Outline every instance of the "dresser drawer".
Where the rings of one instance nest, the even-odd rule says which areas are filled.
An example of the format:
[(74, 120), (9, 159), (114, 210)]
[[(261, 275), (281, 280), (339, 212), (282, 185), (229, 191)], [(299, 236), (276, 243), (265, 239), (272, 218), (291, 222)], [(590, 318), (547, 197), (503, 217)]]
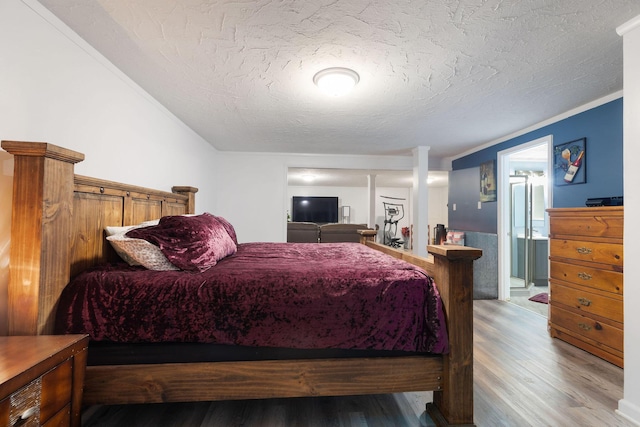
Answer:
[(589, 339), (595, 342), (597, 346), (604, 345), (616, 350), (622, 351), (623, 347), (623, 330), (594, 320), (588, 317), (565, 310), (551, 304), (550, 309), (550, 326), (563, 328), (575, 334)]
[(552, 259), (563, 258), (613, 265), (623, 267), (623, 245), (615, 243), (600, 243), (582, 240), (554, 239), (550, 239), (550, 252)]
[(623, 228), (624, 220), (621, 210), (609, 212), (601, 210), (587, 211), (576, 211), (560, 216), (554, 217), (550, 225), (550, 235), (572, 235), (585, 237), (620, 238), (623, 234)]
[(611, 298), (582, 290), (560, 285), (552, 282), (551, 291), (551, 304), (563, 304), (583, 312), (587, 315), (591, 314), (600, 316), (618, 323), (623, 323), (623, 300)]
[(584, 266), (555, 261), (550, 261), (550, 278), (564, 281), (591, 288), (613, 293), (622, 296), (623, 292), (623, 273), (615, 271), (601, 269), (589, 266)]

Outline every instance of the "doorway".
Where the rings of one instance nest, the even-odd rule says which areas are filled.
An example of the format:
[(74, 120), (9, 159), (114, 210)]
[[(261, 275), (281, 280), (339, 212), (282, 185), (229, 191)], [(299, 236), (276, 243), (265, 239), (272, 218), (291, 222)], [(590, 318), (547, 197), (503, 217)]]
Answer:
[(552, 141), (552, 136), (547, 136), (498, 153), (498, 234), (499, 277), (498, 294), (499, 299), (516, 303), (546, 316), (548, 307), (544, 304), (528, 300), (532, 296), (546, 293), (548, 289), (548, 222), (546, 209), (551, 207), (551, 189), (549, 176)]

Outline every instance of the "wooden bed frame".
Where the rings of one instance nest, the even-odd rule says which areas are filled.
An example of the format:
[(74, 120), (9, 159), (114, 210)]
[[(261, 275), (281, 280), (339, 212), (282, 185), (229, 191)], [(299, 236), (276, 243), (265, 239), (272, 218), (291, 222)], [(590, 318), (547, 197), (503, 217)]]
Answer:
[[(451, 351), (445, 356), (404, 356), (400, 357), (156, 364), (150, 365), (87, 366), (83, 398), (84, 405), (201, 401), (313, 396), (335, 396), (434, 390), (434, 402), (427, 404), (427, 411), (438, 425), (473, 425), (473, 261), (482, 255), (479, 249), (456, 246), (429, 246), (430, 259), (415, 256), (370, 241), (363, 236), (364, 244), (422, 267), (434, 277), (443, 300)], [(8, 321), (10, 335), (52, 334), (55, 309), (62, 289), (75, 274), (91, 266), (118, 257), (104, 238), (104, 227), (134, 224), (172, 214), (195, 213), (195, 187), (173, 187), (171, 193), (75, 175), (74, 164), (85, 159), (83, 154), (47, 143), (3, 141), (2, 148), (14, 155), (14, 168)]]

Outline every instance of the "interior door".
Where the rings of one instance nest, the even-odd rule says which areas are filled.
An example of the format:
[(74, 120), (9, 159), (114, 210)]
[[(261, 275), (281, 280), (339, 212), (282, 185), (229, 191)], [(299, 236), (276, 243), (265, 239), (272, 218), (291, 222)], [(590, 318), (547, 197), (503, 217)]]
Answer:
[(510, 238), (511, 272), (510, 282), (512, 291), (519, 289), (528, 289), (532, 281), (532, 227), (531, 204), (531, 185), (527, 176), (517, 175), (512, 175), (510, 178), (511, 195), (510, 200), (511, 211), (510, 220)]

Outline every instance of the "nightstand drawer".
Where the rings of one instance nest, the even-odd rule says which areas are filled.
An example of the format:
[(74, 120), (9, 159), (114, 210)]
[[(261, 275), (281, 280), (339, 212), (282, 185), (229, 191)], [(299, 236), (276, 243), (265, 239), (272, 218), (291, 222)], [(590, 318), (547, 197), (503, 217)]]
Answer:
[(603, 345), (618, 350), (622, 351), (623, 345), (623, 330), (594, 320), (586, 316), (579, 315), (557, 307), (551, 304), (550, 309), (550, 327), (559, 327), (567, 330), (578, 336), (582, 336), (591, 340), (599, 346)]
[(71, 400), (72, 382), (72, 364), (71, 360), (67, 360), (52, 370), (45, 374), (42, 378), (41, 406), (40, 415), (41, 423), (44, 423), (51, 418), (68, 404)]
[(18, 425), (27, 427), (44, 425), (51, 421), (51, 425), (60, 425), (60, 419), (64, 425), (69, 425), (69, 403), (71, 399), (72, 381), (72, 365), (71, 360), (67, 360), (15, 392), (0, 404), (1, 408), (9, 414), (8, 419), (1, 425)]
[(65, 427), (70, 425), (71, 421), (71, 409), (69, 403), (61, 410), (46, 422), (42, 427)]
[(41, 377), (28, 384), (15, 392), (8, 398), (9, 404), (9, 426), (13, 426), (17, 425), (27, 427), (40, 426), (40, 420), (41, 394), (42, 386)]
[(550, 261), (550, 275), (551, 279), (561, 280), (582, 286), (596, 289), (608, 292), (622, 296), (623, 292), (623, 273), (615, 271), (586, 266), (572, 264), (556, 261)]
[(563, 258), (619, 266), (623, 266), (623, 245), (614, 243), (599, 243), (590, 241), (561, 239), (550, 239), (550, 253), (552, 258)]
[[(623, 303), (622, 299), (615, 299), (582, 290), (560, 285), (552, 282), (551, 291), (551, 304), (562, 304), (584, 312), (587, 317), (590, 313), (622, 324), (624, 320), (623, 313)], [(558, 323), (553, 319), (554, 323)]]

